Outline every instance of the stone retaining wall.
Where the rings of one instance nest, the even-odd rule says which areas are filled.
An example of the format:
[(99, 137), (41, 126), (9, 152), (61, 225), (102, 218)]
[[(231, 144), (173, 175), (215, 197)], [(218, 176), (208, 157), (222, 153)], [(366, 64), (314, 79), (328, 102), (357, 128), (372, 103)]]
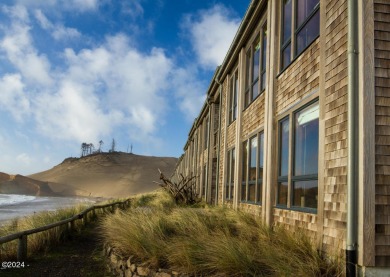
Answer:
[(175, 271), (163, 269), (153, 269), (141, 264), (136, 264), (133, 260), (132, 262), (132, 257), (124, 257), (115, 252), (115, 249), (105, 244), (104, 251), (104, 255), (106, 258), (108, 268), (110, 272), (113, 276), (128, 277), (189, 277), (189, 275), (179, 273)]

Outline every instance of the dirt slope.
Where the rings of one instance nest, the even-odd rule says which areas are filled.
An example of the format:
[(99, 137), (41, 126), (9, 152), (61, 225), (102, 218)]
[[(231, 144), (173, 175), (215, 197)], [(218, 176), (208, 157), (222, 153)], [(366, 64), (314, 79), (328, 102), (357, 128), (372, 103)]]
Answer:
[(10, 175), (0, 172), (0, 194), (19, 194), (41, 196), (54, 196), (57, 194), (52, 191), (47, 182), (38, 181), (21, 175)]
[(158, 167), (168, 176), (173, 172), (177, 159), (168, 157), (154, 157), (142, 156), (119, 152), (113, 153), (102, 153), (79, 158), (68, 158), (58, 165), (49, 170), (31, 175), (29, 177), (40, 181), (47, 182), (51, 190), (62, 195), (73, 195), (103, 197), (125, 197), (133, 194), (151, 191), (159, 187), (152, 182), (159, 179)]

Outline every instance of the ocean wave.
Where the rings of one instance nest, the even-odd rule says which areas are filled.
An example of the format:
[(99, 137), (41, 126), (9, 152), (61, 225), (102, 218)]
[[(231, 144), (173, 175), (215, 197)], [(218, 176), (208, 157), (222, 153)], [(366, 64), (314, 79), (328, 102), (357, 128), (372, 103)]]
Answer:
[(0, 194), (0, 206), (5, 205), (10, 205), (17, 204), (21, 203), (35, 200), (37, 198), (34, 196), (23, 195), (5, 194)]

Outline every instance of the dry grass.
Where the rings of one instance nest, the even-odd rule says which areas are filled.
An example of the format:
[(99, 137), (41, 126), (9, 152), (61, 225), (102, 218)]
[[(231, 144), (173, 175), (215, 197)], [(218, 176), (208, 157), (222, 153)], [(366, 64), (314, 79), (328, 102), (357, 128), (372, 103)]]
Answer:
[(161, 192), (153, 195), (143, 195), (134, 202), (134, 208), (125, 212), (119, 211), (111, 216), (104, 218), (101, 231), (104, 240), (118, 251), (125, 257), (133, 256), (141, 262), (145, 262), (155, 267), (168, 267), (184, 273), (208, 276), (341, 276), (343, 267), (337, 256), (331, 259), (322, 256), (315, 248), (308, 237), (301, 232), (291, 232), (279, 227), (271, 229), (261, 223), (259, 219), (244, 213), (218, 207), (193, 208), (177, 207)]
[[(5, 225), (0, 227), (0, 236), (4, 236), (15, 233), (44, 226), (53, 223), (69, 218), (79, 213), (87, 208), (85, 204), (50, 212), (42, 212), (26, 217), (15, 219)], [(68, 235), (68, 230), (65, 225), (60, 227), (57, 227), (47, 231), (31, 235), (28, 236), (28, 254), (36, 253), (37, 251), (48, 250), (51, 246), (55, 245), (64, 239), (65, 236)], [(0, 260), (15, 260), (16, 256), (17, 240), (16, 240), (0, 245)], [(80, 230), (82, 226), (80, 221), (76, 221), (75, 228), (76, 232)]]

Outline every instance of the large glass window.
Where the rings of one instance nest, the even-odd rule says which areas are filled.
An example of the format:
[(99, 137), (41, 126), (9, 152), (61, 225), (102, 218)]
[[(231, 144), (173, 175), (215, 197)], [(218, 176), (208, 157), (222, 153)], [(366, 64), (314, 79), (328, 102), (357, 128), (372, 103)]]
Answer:
[(261, 90), (262, 92), (265, 88), (266, 82), (266, 55), (267, 37), (267, 26), (265, 22), (262, 29), (262, 38), (261, 57), (262, 64), (261, 67)]
[(303, 109), (295, 114), (295, 125), (294, 144), (295, 148), (293, 182), (293, 206), (317, 208), (318, 182), (318, 158), (319, 124), (319, 107), (318, 103), (316, 103)]
[[(299, 110), (293, 114), (292, 125), (290, 129), (290, 117), (281, 120), (279, 124), (279, 173), (277, 191), (277, 205), (288, 206), (288, 199), (291, 199), (290, 207), (301, 208), (317, 209), (318, 199), (318, 159), (319, 125), (319, 104), (316, 102)], [(289, 172), (290, 164), (290, 159), (292, 163), (293, 169), (291, 173)], [(293, 136), (292, 142), (290, 139), (290, 130), (292, 128)], [(291, 185), (291, 196), (288, 195), (288, 189)]]
[(229, 200), (232, 199), (233, 199), (234, 181), (234, 177), (235, 157), (235, 150), (234, 148), (230, 150), (229, 150), (227, 154), (227, 178), (225, 190), (225, 199)]
[(277, 204), (282, 205), (287, 205), (287, 195), (288, 189), (287, 189), (289, 161), (289, 133), (290, 129), (289, 125), (289, 117), (283, 119), (279, 124), (279, 172), (277, 194)]
[(282, 65), (283, 70), (291, 61), (291, 41), (292, 19), (292, 0), (283, 0), (282, 19), (282, 47), (281, 49)]
[(248, 163), (248, 141), (244, 141), (246, 142), (243, 142), (242, 153), (243, 151), (242, 158), (242, 173), (241, 192), (241, 199), (242, 201), (246, 201), (247, 193), (247, 189)]
[(202, 176), (203, 174), (202, 183), (202, 194), (201, 194), (205, 200), (206, 198), (207, 183), (206, 174), (206, 164), (203, 168)]
[[(282, 10), (281, 49), (281, 68), (284, 69), (291, 63), (292, 58), (297, 56), (304, 51), (305, 48), (319, 36), (320, 17), (319, 8), (319, 0), (283, 0)], [(293, 9), (293, 5), (295, 5), (295, 9)]]
[(207, 149), (208, 148), (209, 140), (209, 127), (210, 121), (209, 123), (209, 118), (207, 117), (204, 124), (204, 149)]
[(229, 123), (231, 123), (236, 119), (237, 115), (237, 99), (239, 86), (238, 77), (238, 72), (236, 71), (230, 80), (230, 89), (229, 116)]
[(257, 182), (257, 196), (256, 201), (260, 203), (261, 203), (262, 199), (262, 188), (263, 178), (264, 158), (264, 134), (263, 132), (259, 134), (259, 159), (258, 163)]
[(246, 202), (261, 203), (262, 193), (263, 165), (264, 147), (264, 136), (263, 132), (255, 136), (244, 142), (243, 143), (242, 177), (241, 194), (241, 201)]
[(248, 49), (246, 53), (246, 58), (245, 87), (245, 108), (261, 94), (265, 88), (266, 62), (267, 33), (267, 27), (265, 21), (261, 26), (259, 34), (255, 38)]

